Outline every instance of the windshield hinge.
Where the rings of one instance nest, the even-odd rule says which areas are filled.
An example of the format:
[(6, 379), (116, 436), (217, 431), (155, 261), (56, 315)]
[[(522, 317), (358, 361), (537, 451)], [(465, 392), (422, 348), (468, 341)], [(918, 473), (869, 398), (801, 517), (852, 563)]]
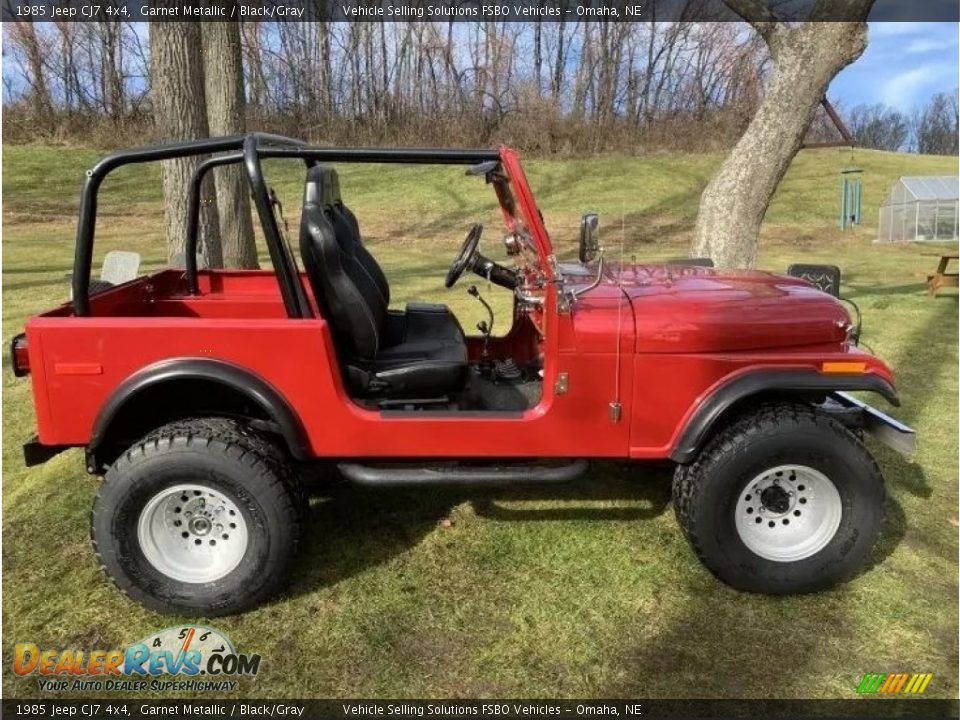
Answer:
[(619, 423), (622, 415), (622, 407), (621, 403), (617, 401), (614, 401), (609, 404), (609, 408), (610, 418), (613, 423)]

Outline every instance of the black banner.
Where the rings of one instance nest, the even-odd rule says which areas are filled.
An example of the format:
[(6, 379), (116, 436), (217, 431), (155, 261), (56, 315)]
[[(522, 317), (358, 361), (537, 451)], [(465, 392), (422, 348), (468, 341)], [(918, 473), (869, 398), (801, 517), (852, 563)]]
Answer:
[(895, 718), (902, 720), (937, 718), (958, 718), (960, 703), (954, 700), (889, 699), (816, 700), (424, 700), (109, 700), (25, 700), (3, 699), (1, 715), (8, 720), (19, 718), (145, 718), (168, 717), (191, 718), (391, 718), (589, 718), (606, 717), (654, 719), (763, 717), (768, 718), (816, 718), (820, 720), (835, 718)]
[[(2, 20), (42, 22), (57, 21), (246, 21), (259, 20), (293, 22), (322, 20), (351, 22), (420, 21), (452, 22), (461, 21), (553, 22), (587, 20), (616, 22), (737, 21), (743, 20), (721, 0), (109, 0), (2, 0)], [(749, 5), (752, 20), (807, 21), (835, 21), (862, 20), (856, 3), (840, 0), (825, 3), (814, 0), (759, 0)], [(960, 18), (960, 4), (953, 0), (875, 0), (868, 18), (872, 22), (909, 21), (936, 21), (957, 22)]]

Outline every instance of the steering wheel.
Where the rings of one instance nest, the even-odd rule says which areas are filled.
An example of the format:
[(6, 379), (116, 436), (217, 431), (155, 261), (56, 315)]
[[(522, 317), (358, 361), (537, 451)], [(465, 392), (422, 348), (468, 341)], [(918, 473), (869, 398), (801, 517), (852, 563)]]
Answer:
[(476, 256), (483, 227), (480, 223), (473, 225), (468, 233), (460, 250), (457, 256), (451, 265), (446, 275), (445, 282), (445, 288), (452, 288), (456, 283), (467, 268), (471, 266)]

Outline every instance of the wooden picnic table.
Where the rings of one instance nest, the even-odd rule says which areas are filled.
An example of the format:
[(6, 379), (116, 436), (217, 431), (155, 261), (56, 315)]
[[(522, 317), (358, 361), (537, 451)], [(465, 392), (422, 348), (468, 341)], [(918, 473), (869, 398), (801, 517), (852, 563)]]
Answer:
[(960, 287), (960, 273), (955, 272), (950, 274), (946, 272), (950, 260), (960, 260), (960, 253), (953, 251), (924, 252), (922, 255), (932, 257), (938, 257), (939, 261), (936, 272), (927, 276), (930, 295), (934, 297), (941, 288), (946, 287)]

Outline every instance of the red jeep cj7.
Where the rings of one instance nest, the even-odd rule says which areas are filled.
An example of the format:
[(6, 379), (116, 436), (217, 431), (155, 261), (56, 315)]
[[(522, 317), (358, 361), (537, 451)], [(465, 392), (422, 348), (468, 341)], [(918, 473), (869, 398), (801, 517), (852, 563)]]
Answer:
[[(255, 134), (131, 150), (108, 156), (88, 172), (82, 193), (71, 302), (32, 318), (11, 345), (15, 373), (32, 377), (38, 436), (24, 447), (27, 465), (37, 464), (70, 446), (85, 446), (88, 472), (106, 475), (92, 512), (92, 544), (106, 571), (123, 591), (152, 608), (179, 613), (224, 614), (250, 607), (274, 592), (287, 573), (306, 513), (300, 474), (311, 463), (333, 463), (347, 480), (370, 486), (563, 482), (583, 474), (589, 459), (676, 462), (673, 494), (677, 520), (700, 559), (717, 577), (739, 589), (770, 593), (807, 592), (847, 577), (865, 562), (879, 533), (884, 502), (883, 477), (860, 438), (864, 429), (900, 450), (912, 450), (914, 431), (841, 391), (872, 391), (898, 405), (889, 367), (856, 347), (853, 322), (839, 301), (799, 279), (757, 272), (728, 272), (694, 266), (612, 265), (596, 246), (596, 215), (583, 216), (580, 263), (559, 263), (515, 151), (317, 148), (287, 138)], [(468, 270), (514, 292), (514, 323), (507, 337), (492, 337), (485, 321), (468, 337), (446, 305), (418, 304), (390, 311), (390, 283), (363, 244), (361, 231), (330, 163), (407, 163), (462, 166), (494, 187), (505, 222), (505, 265), (480, 254), (481, 224), (473, 225), (445, 278), (448, 289)], [(206, 154), (192, 181), (185, 269), (170, 269), (91, 294), (90, 281), (98, 189), (105, 176), (120, 165)], [(211, 168), (236, 163), (244, 166), (272, 262), (271, 271), (198, 270), (196, 256), (201, 183)], [(260, 169), (263, 158), (296, 159), (306, 167), (299, 237), (301, 269), (276, 220), (274, 199)]]

